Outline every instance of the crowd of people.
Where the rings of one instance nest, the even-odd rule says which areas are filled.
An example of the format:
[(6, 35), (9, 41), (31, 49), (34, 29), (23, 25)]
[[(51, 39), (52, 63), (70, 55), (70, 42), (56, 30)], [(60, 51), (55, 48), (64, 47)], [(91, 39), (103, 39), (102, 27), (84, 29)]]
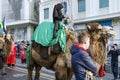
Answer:
[(6, 61), (6, 64), (10, 67), (14, 67), (16, 63), (16, 58), (17, 58), (21, 59), (21, 63), (24, 64), (26, 63), (26, 52), (27, 48), (29, 45), (29, 41), (24, 42), (26, 41), (19, 41), (15, 43), (13, 41), (13, 43), (10, 55), (9, 56)]

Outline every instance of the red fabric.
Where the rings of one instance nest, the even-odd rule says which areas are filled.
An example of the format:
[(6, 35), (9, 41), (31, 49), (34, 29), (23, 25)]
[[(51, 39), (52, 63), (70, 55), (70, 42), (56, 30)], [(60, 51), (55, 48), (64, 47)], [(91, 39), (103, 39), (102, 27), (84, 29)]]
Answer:
[(87, 52), (87, 53), (91, 53), (88, 51), (79, 44), (74, 44), (75, 46)]
[(101, 65), (99, 71), (99, 73), (98, 73), (100, 77), (102, 77), (106, 75), (106, 74), (104, 70), (104, 65)]
[(9, 56), (6, 61), (6, 64), (15, 64), (16, 62), (16, 45), (14, 43), (12, 46), (11, 52)]
[(26, 50), (22, 49), (21, 51), (20, 49), (20, 59), (26, 59), (26, 54), (25, 56)]
[(87, 50), (85, 49), (79, 44), (74, 44), (75, 46), (85, 51)]

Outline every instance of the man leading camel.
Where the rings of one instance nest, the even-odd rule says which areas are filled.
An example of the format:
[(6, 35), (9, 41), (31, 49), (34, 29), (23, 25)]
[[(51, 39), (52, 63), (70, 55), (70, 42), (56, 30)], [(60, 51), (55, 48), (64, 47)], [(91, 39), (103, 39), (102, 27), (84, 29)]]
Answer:
[(86, 70), (91, 71), (93, 73), (97, 73), (98, 71), (97, 67), (94, 63), (90, 56), (89, 57), (89, 53), (85, 50), (89, 48), (90, 42), (90, 35), (88, 33), (84, 32), (83, 32), (79, 34), (78, 38), (79, 44), (74, 44), (71, 48), (72, 59), (71, 60), (72, 64), (72, 68), (76, 78), (76, 80), (86, 80)]

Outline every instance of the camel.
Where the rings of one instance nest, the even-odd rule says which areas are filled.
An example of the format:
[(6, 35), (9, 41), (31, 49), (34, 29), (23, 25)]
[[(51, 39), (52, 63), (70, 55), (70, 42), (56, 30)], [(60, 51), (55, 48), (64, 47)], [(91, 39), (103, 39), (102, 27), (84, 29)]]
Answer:
[(0, 64), (1, 68), (0, 66), (1, 72), (2, 75), (6, 75), (7, 73), (5, 71), (5, 62), (6, 60), (9, 56), (12, 46), (13, 41), (13, 37), (9, 34), (4, 34), (0, 35)]
[[(87, 27), (88, 33), (90, 34), (91, 38), (90, 37), (91, 42), (90, 40), (90, 45), (89, 49), (91, 53), (92, 58), (99, 64), (101, 65), (105, 63), (107, 56), (106, 50), (106, 46), (109, 42), (109, 40), (110, 38), (115, 36), (115, 32), (113, 31), (113, 27), (107, 26), (103, 26), (103, 28), (100, 24), (96, 23), (91, 23), (93, 24), (89, 24)], [(92, 28), (93, 27), (95, 28)]]
[[(30, 60), (28, 68), (28, 75), (27, 80), (32, 80), (32, 73), (34, 66), (35, 68), (35, 76), (34, 80), (39, 80), (39, 76), (40, 74), (39, 72), (40, 70), (43, 66), (48, 69), (55, 71), (55, 74), (56, 80), (70, 80), (73, 74), (71, 67), (71, 57), (70, 50), (69, 50), (73, 43), (77, 42), (77, 40), (76, 36), (72, 31), (66, 30), (66, 34), (67, 40), (66, 44), (67, 46), (66, 52), (64, 53), (60, 50), (58, 49), (57, 51), (59, 52), (55, 53), (54, 54), (51, 50), (51, 53), (48, 58), (43, 58), (41, 54), (45, 54), (43, 53), (41, 53), (41, 49), (44, 48), (45, 51), (46, 49), (47, 51), (48, 47), (44, 47), (42, 45), (38, 44), (34, 41), (32, 41), (32, 45), (30, 51), (30, 57), (29, 61)], [(56, 50), (57, 47), (59, 47), (59, 45), (55, 45), (54, 47), (53, 45), (53, 50)]]
[[(92, 23), (87, 26), (88, 33), (89, 33), (91, 37), (90, 38), (91, 41), (90, 42), (89, 50), (91, 54), (92, 59), (94, 60), (96, 65), (97, 65), (98, 69), (100, 69), (101, 65), (105, 65), (104, 64), (107, 60), (107, 53), (106, 49), (107, 51), (106, 46), (109, 42), (109, 39), (115, 36), (115, 32), (113, 31), (113, 27), (107, 26), (101, 26), (100, 24), (96, 23)], [(103, 74), (99, 74), (100, 77), (105, 76)]]
[[(34, 66), (35, 68), (35, 75), (34, 80), (39, 80), (40, 73), (40, 69), (43, 67), (44, 67), (51, 70), (55, 71), (55, 76), (56, 80), (71, 80), (72, 76), (73, 76), (73, 72), (71, 68), (71, 55), (70, 50), (71, 46), (75, 43), (78, 43), (77, 38), (74, 32), (67, 30), (66, 31), (67, 42), (66, 40), (67, 49), (65, 53), (64, 53), (60, 50), (59, 45), (55, 45), (52, 47), (54, 51), (57, 51), (57, 53), (56, 55), (53, 51), (49, 51), (49, 49), (48, 47), (44, 47), (41, 45), (37, 43), (33, 40), (32, 43), (30, 51), (29, 64), (28, 69), (28, 73), (27, 80), (32, 80), (32, 73)], [(87, 26), (87, 30), (88, 30), (87, 32), (91, 35), (90, 39), (91, 39), (89, 51), (91, 52), (91, 55), (90, 55), (98, 66), (98, 70), (100, 67), (100, 65), (104, 63), (106, 59), (106, 46), (107, 42), (109, 39), (109, 38), (114, 36), (114, 34), (113, 33), (108, 33), (108, 31), (109, 29), (109, 32), (114, 31), (109, 28), (101, 28), (103, 27), (99, 24), (97, 23), (93, 23), (88, 25)], [(50, 53), (46, 59), (46, 57), (42, 57), (44, 56), (46, 52), (50, 52)], [(89, 72), (87, 75), (89, 76)]]

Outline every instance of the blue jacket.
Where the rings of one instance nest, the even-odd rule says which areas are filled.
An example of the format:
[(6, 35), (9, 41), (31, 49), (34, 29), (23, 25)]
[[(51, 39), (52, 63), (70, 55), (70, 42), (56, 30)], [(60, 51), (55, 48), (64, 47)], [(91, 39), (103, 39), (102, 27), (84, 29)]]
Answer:
[(71, 47), (72, 60), (71, 58), (72, 66), (72, 68), (76, 78), (76, 80), (85, 80), (86, 74), (86, 70), (88, 70), (94, 73), (97, 73), (97, 67), (93, 62), (90, 56), (89, 57), (89, 53), (88, 53), (84, 50), (81, 49), (74, 45)]

